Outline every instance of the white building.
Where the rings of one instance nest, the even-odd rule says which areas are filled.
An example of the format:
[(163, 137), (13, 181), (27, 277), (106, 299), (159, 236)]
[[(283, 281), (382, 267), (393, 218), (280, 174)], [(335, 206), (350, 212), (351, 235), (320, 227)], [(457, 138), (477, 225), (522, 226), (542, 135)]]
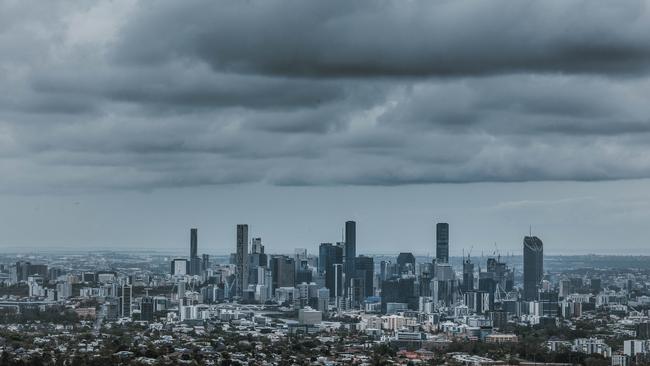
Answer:
[(45, 295), (45, 290), (42, 285), (43, 283), (43, 278), (40, 276), (29, 276), (28, 278), (28, 282), (29, 296), (32, 297), (44, 297)]
[(604, 343), (604, 340), (597, 338), (580, 338), (574, 340), (573, 351), (590, 354), (599, 354), (607, 358), (611, 357), (612, 354), (611, 347)]
[(624, 343), (624, 355), (632, 357), (638, 354), (644, 354), (648, 353), (650, 344), (650, 340), (625, 340)]
[(308, 307), (300, 309), (298, 313), (298, 317), (300, 325), (313, 325), (318, 324), (322, 322), (322, 312)]
[(187, 271), (188, 263), (187, 259), (174, 259), (171, 266), (172, 272), (171, 274), (175, 276), (183, 276), (188, 274)]
[(180, 321), (189, 320), (207, 319), (210, 317), (209, 310), (209, 306), (202, 304), (198, 304), (200, 305), (180, 306)]
[(613, 355), (611, 361), (611, 365), (614, 366), (629, 366), (630, 362), (628, 356), (624, 355)]
[(70, 283), (66, 282), (60, 282), (62, 283), (58, 283), (56, 288), (58, 300), (68, 299), (68, 298), (72, 297), (72, 286)]
[(318, 290), (318, 309), (322, 312), (329, 312), (330, 293), (329, 289), (324, 287), (323, 287)]
[(382, 319), (382, 329), (394, 331), (396, 331), (402, 328), (406, 325), (406, 319), (404, 316), (398, 315), (390, 315), (388, 316), (383, 316)]

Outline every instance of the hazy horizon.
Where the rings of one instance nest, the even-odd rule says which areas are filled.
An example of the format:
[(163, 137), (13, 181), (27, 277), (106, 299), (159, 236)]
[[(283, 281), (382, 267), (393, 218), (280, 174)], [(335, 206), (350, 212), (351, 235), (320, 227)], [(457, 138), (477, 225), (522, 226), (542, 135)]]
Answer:
[(207, 253), (229, 253), (235, 249), (235, 224), (242, 223), (250, 224), (250, 237), (260, 237), (269, 252), (293, 252), (293, 248), (306, 248), (314, 253), (319, 243), (340, 241), (345, 220), (357, 220), (357, 247), (359, 252), (390, 253), (398, 242), (407, 251), (434, 254), (435, 222), (448, 222), (450, 226), (450, 253), (457, 256), (470, 249), (492, 251), (495, 242), (502, 253), (521, 253), (523, 236), (530, 230), (542, 239), (547, 254), (586, 254), (591, 253), (620, 254), (621, 250), (644, 255), (645, 220), (650, 210), (650, 194), (644, 190), (647, 180), (631, 181), (590, 183), (564, 182), (518, 183), (485, 183), (454, 185), (414, 185), (395, 187), (274, 187), (262, 185), (244, 185), (190, 189), (163, 189), (150, 192), (115, 192), (86, 195), (4, 197), (4, 201), (12, 208), (11, 215), (2, 216), (2, 246), (29, 246), (34, 248), (85, 247), (110, 249), (120, 247), (148, 248), (183, 252), (189, 247), (189, 228), (198, 227), (200, 250)]

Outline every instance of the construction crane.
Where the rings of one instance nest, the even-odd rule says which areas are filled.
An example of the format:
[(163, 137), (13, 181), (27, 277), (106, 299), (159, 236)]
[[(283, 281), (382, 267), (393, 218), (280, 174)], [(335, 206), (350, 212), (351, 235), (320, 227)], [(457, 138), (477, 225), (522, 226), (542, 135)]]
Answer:
[[(467, 261), (470, 261), (471, 259), (471, 253), (473, 249), (473, 244), (470, 248), (470, 249), (467, 254)], [(463, 248), (463, 261), (465, 257), (465, 253)]]
[(500, 251), (499, 251), (497, 243), (495, 241), (494, 245), (495, 249), (493, 253), (493, 255), (497, 256), (497, 257), (500, 262)]

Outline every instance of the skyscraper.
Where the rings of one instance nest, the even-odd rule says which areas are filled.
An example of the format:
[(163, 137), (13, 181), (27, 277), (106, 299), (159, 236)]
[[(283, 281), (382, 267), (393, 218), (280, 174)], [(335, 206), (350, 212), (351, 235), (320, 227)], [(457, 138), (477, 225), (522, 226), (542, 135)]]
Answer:
[(474, 265), (468, 256), (463, 262), (463, 278), (462, 289), (464, 292), (473, 291), (474, 289)]
[(333, 245), (330, 243), (321, 243), (319, 247), (318, 269), (318, 273), (323, 275), (326, 271), (327, 263), (327, 258), (329, 254), (329, 247)]
[(131, 317), (131, 308), (132, 290), (132, 286), (128, 284), (124, 284), (120, 287), (118, 287), (119, 302), (119, 317)]
[(343, 262), (343, 246), (339, 245), (334, 245), (331, 243), (322, 243), (319, 248), (319, 268), (322, 264), (322, 268), (325, 274), (325, 287), (330, 290), (330, 296), (335, 297), (341, 295), (342, 283), (340, 283), (341, 278), (341, 274), (337, 272), (335, 265), (341, 265)]
[(295, 286), (295, 263), (294, 259), (288, 256), (280, 255), (271, 256), (270, 264), (272, 275), (272, 283), (271, 283), (273, 294), (278, 287), (291, 287)]
[(389, 279), (394, 276), (398, 274), (398, 265), (389, 261), (380, 261), (380, 281), (383, 281)]
[(313, 273), (311, 268), (309, 268), (307, 260), (301, 260), (297, 266), (296, 274), (295, 279), (296, 284), (306, 283), (308, 284), (312, 282)]
[(442, 302), (448, 306), (455, 302), (457, 290), (458, 288), (454, 270), (450, 264), (446, 263), (436, 263), (436, 273), (432, 283), (432, 293), (433, 301), (437, 303)]
[(193, 258), (198, 256), (198, 241), (197, 228), (191, 228), (190, 249), (190, 258)]
[(235, 296), (242, 297), (244, 289), (248, 287), (248, 224), (238, 224), (236, 228), (236, 277)]
[(411, 310), (416, 310), (418, 305), (418, 298), (415, 294), (415, 276), (410, 277), (394, 278), (382, 281), (381, 286), (381, 305), (383, 314), (387, 312), (387, 303), (406, 303)]
[(141, 306), (140, 304), (141, 314), (141, 320), (146, 321), (153, 321), (154, 319), (154, 306), (153, 297), (147, 296), (143, 296), (141, 300)]
[(189, 268), (189, 261), (185, 259), (173, 259), (171, 262), (171, 275), (180, 275), (182, 276), (188, 274)]
[(333, 264), (330, 272), (332, 289), (331, 292), (331, 297), (337, 298), (343, 295), (344, 291), (343, 290), (343, 264), (337, 263)]
[(416, 261), (414, 255), (409, 252), (400, 252), (397, 258), (397, 264), (398, 270), (400, 275), (405, 273), (409, 273), (414, 274), (415, 272), (415, 265)]
[(201, 271), (210, 269), (210, 258), (208, 254), (202, 254), (201, 261)]
[(523, 243), (523, 262), (524, 270), (523, 278), (524, 284), (523, 299), (529, 301), (537, 299), (538, 288), (542, 280), (543, 274), (543, 243), (537, 236), (525, 236)]
[(437, 223), (436, 228), (436, 259), (437, 263), (449, 263), (449, 223)]
[(355, 269), (356, 247), (356, 221), (346, 221), (345, 226), (345, 261), (344, 265), (345, 281), (345, 287), (347, 292), (350, 282), (351, 278), (355, 276)]
[(249, 264), (248, 273), (248, 284), (255, 284), (255, 285), (264, 283), (264, 272), (267, 268), (268, 264), (268, 259), (267, 254), (264, 253), (264, 248), (261, 238), (253, 238), (251, 241), (251, 254), (249, 255), (248, 266)]
[(262, 239), (258, 237), (259, 238), (253, 238), (251, 241), (251, 253), (257, 254), (261, 254), (264, 253), (264, 247), (262, 243)]
[(199, 275), (201, 272), (201, 260), (198, 256), (198, 233), (196, 228), (191, 228), (190, 243), (190, 248), (189, 271), (189, 275)]
[(358, 256), (355, 260), (356, 278), (362, 279), (363, 291), (362, 296), (365, 298), (374, 295), (374, 260), (372, 257), (364, 256)]

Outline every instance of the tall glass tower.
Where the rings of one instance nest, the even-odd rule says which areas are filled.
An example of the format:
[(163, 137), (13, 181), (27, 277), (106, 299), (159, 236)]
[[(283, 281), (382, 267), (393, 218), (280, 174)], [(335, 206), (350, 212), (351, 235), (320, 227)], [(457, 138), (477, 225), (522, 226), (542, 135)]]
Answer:
[(236, 228), (236, 277), (235, 296), (241, 297), (243, 294), (243, 290), (248, 287), (248, 225), (244, 224), (238, 224)]
[(195, 228), (191, 228), (190, 243), (190, 248), (189, 271), (189, 275), (199, 275), (201, 272), (201, 261), (198, 255), (198, 230)]
[(449, 263), (449, 223), (437, 223), (436, 228), (436, 263)]
[(525, 236), (523, 243), (523, 279), (524, 285), (523, 296), (523, 300), (532, 301), (537, 299), (538, 289), (543, 277), (543, 243), (537, 236)]
[(345, 250), (344, 256), (345, 258), (343, 271), (345, 275), (345, 289), (346, 294), (350, 283), (351, 278), (355, 276), (355, 268), (356, 246), (356, 221), (346, 221), (345, 226)]

